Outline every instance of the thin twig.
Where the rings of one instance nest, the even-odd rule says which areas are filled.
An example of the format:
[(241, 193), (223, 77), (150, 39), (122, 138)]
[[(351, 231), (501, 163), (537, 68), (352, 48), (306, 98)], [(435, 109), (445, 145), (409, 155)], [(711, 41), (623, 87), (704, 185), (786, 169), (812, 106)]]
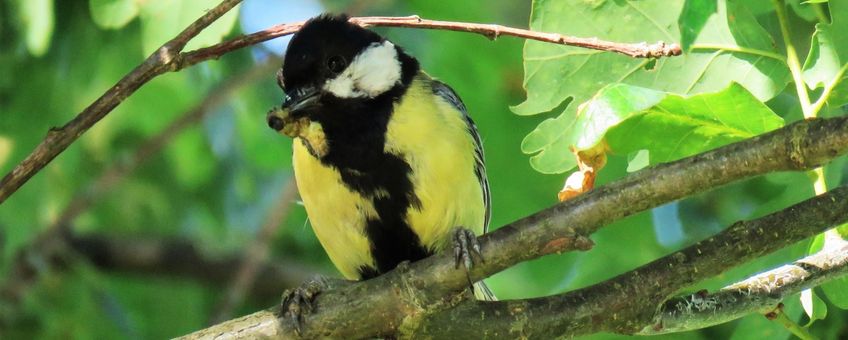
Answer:
[(51, 128), (46, 137), (28, 156), (0, 181), (0, 204), (15, 192), (36, 173), (63, 151), (92, 126), (103, 118), (136, 90), (153, 78), (163, 73), (170, 71), (175, 59), (181, 57), (180, 53), (186, 44), (206, 27), (237, 5), (242, 0), (224, 0), (218, 5), (211, 9), (181, 32), (173, 39), (163, 45), (119, 81), (73, 119), (60, 128)]
[[(564, 35), (556, 33), (539, 32), (493, 24), (484, 24), (442, 21), (423, 19), (417, 16), (405, 17), (354, 17), (349, 20), (364, 27), (402, 27), (424, 29), (436, 29), (474, 33), (483, 35), (491, 39), (495, 39), (500, 36), (512, 36), (526, 39), (598, 50), (615, 52), (636, 58), (655, 58), (681, 55), (682, 51), (677, 43), (667, 44), (661, 41), (653, 44), (643, 43), (621, 43), (606, 41), (595, 38), (583, 38)], [(186, 67), (219, 56), (231, 51), (275, 38), (292, 34), (298, 31), (305, 22), (296, 22), (276, 25), (265, 30), (246, 35), (208, 47), (186, 53), (180, 67)]]
[(268, 258), (269, 248), (280, 225), (284, 222), (290, 211), (297, 196), (297, 187), (292, 176), (284, 185), (276, 202), (270, 206), (266, 220), (256, 235), (252, 243), (247, 245), (244, 257), (234, 276), (225, 293), (213, 310), (208, 323), (213, 324), (221, 322), (231, 317), (234, 309), (242, 302), (257, 278), (262, 265)]
[[(73, 120), (61, 128), (51, 130), (47, 136), (31, 154), (0, 181), (0, 205), (35, 174), (97, 122), (104, 117), (122, 101), (151, 79), (164, 73), (178, 70), (211, 59), (216, 59), (229, 52), (278, 37), (293, 34), (302, 26), (303, 22), (281, 24), (262, 31), (242, 36), (208, 47), (186, 52), (181, 52), (186, 43), (202, 29), (237, 4), (241, 0), (226, 0), (191, 25), (178, 36), (161, 47), (82, 112)], [(493, 39), (503, 35), (551, 43), (615, 52), (637, 58), (654, 58), (681, 55), (680, 45), (658, 42), (650, 45), (644, 42), (632, 44), (605, 41), (594, 38), (578, 38), (555, 33), (537, 32), (498, 25), (441, 21), (422, 19), (417, 16), (402, 17), (361, 17), (351, 18), (352, 22), (365, 26), (402, 27), (459, 31), (481, 34)]]
[[(793, 171), (810, 169), (848, 152), (848, 117), (801, 121), (766, 134), (726, 146), (695, 156), (643, 170), (505, 226), (480, 237), (484, 261), (467, 272), (455, 270), (451, 254), (438, 254), (369, 280), (323, 292), (316, 297), (314, 313), (306, 318), (303, 333), (306, 337), (362, 338), (397, 335), (398, 328), (418, 325), (415, 318), (439, 311), (450, 306), (445, 299), (465, 290), (468, 280), (477, 281), (521, 262), (549, 254), (575, 250), (586, 246), (586, 237), (606, 224), (659, 205), (738, 180), (774, 171)], [(626, 321), (627, 314), (610, 313), (599, 315), (599, 322), (589, 319), (578, 322), (569, 319), (531, 313), (519, 306), (518, 309), (498, 309), (499, 315), (491, 315), (494, 319), (516, 317), (522, 322), (516, 330), (569, 334), (570, 327), (599, 327), (613, 325), (624, 328), (619, 322)], [(272, 309), (243, 317), (191, 334), (188, 338), (203, 338), (207, 336), (243, 331), (242, 336), (266, 336), (289, 337), (294, 334), (291, 324), (277, 319)], [(661, 291), (657, 293), (653, 284), (647, 289), (612, 284), (605, 286), (611, 298), (627, 287), (627, 294), (618, 300), (604, 300), (608, 305), (596, 304), (597, 312), (630, 306), (627, 301), (653, 300), (656, 306), (673, 293), (660, 282)], [(809, 232), (804, 226), (820, 227), (833, 221), (823, 218), (801, 222), (787, 231)], [(635, 323), (625, 330), (636, 332), (649, 323), (654, 311), (628, 319)], [(828, 210), (818, 209), (823, 215), (845, 213), (845, 208), (832, 207)], [(478, 314), (454, 319), (469, 322), (480, 318), (479, 311), (468, 310)], [(688, 280), (691, 273), (704, 268), (688, 267), (687, 275), (671, 277)], [(437, 327), (451, 326), (458, 332), (457, 325), (440, 323)], [(843, 197), (831, 203), (845, 204), (847, 198)], [(676, 259), (703, 258), (685, 255)], [(776, 241), (769, 235), (769, 240), (782, 243), (779, 233)], [(607, 319), (617, 316), (623, 317), (614, 322)], [(540, 323), (550, 323), (541, 327), (529, 327)], [(589, 330), (572, 329), (578, 334)], [(495, 303), (484, 306), (503, 306)], [(586, 301), (575, 298), (573, 302)]]

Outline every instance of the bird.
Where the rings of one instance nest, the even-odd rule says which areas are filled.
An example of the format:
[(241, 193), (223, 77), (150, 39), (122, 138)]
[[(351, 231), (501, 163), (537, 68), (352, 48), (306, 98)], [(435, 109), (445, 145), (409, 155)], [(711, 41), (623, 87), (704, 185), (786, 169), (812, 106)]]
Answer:
[[(312, 229), (336, 268), (349, 280), (366, 280), (390, 271), (402, 263), (416, 261), (442, 251), (453, 251), (457, 266), (472, 267), (476, 257), (482, 261), (476, 236), (487, 230), (491, 215), (490, 191), (486, 173), (483, 145), (477, 128), (460, 98), (451, 87), (427, 74), (414, 56), (377, 33), (350, 22), (347, 15), (322, 14), (307, 21), (291, 39), (286, 50), (283, 65), (277, 73), (277, 82), (285, 94), (282, 105), (269, 111), (266, 118), (270, 128), (293, 139), (292, 152), (295, 180)], [(297, 305), (307, 303), (323, 288), (321, 282), (313, 282), (283, 295), (283, 310), (297, 320), (299, 313), (310, 308)], [(473, 283), (475, 297), (492, 301), (495, 295), (481, 282)]]

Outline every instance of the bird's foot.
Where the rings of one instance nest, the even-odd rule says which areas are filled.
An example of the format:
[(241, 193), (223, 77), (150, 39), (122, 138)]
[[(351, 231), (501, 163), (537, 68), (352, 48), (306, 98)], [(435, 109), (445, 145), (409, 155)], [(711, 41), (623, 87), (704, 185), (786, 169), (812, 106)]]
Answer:
[(471, 269), (474, 264), (474, 256), (476, 255), (480, 262), (485, 263), (485, 261), (481, 253), (481, 248), (476, 236), (471, 230), (460, 227), (455, 229), (453, 237), (453, 245), (455, 261), (455, 268), (459, 268), (460, 264), (464, 265), (466, 271)]
[(298, 335), (302, 334), (304, 317), (312, 313), (314, 309), (313, 301), (322, 292), (339, 286), (348, 281), (333, 279), (320, 276), (316, 276), (306, 281), (298, 287), (288, 289), (283, 293), (280, 312), (283, 319), (287, 320), (293, 324)]

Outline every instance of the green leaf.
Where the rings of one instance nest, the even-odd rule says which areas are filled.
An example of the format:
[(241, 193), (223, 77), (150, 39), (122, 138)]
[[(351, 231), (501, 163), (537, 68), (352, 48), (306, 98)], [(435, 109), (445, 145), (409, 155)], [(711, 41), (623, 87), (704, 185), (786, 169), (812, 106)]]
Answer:
[[(174, 37), (208, 10), (216, 6), (221, 1), (213, 0), (183, 0), (179, 1), (163, 0), (149, 0), (140, 4), (140, 15), (142, 22), (142, 36), (143, 50), (145, 54), (152, 53), (157, 48)], [(209, 46), (218, 42), (231, 31), (238, 17), (238, 9), (234, 8), (217, 20), (189, 42), (184, 49), (189, 50)]]
[(559, 146), (558, 149), (568, 150), (568, 146), (575, 145), (579, 150), (587, 149), (601, 141), (607, 129), (633, 114), (653, 106), (665, 97), (665, 93), (643, 88), (621, 84), (613, 84), (603, 89), (590, 101), (581, 106), (576, 116), (561, 115), (555, 119), (550, 119), (544, 122), (527, 136), (522, 143), (522, 151), (529, 153), (544, 151), (530, 160), (533, 167), (544, 173), (556, 173), (565, 171), (576, 165), (575, 159), (571, 157), (558, 157), (558, 155), (544, 152), (545, 148), (550, 145)]
[(31, 55), (36, 56), (42, 56), (47, 52), (54, 29), (54, 4), (53, 0), (18, 0), (19, 17), (24, 25), (26, 46)]
[(848, 309), (848, 277), (843, 277), (828, 282), (820, 286), (825, 295), (832, 304), (841, 309)]
[[(651, 67), (652, 61), (635, 59), (616, 54), (530, 41), (525, 43), (524, 56), (526, 100), (512, 109), (518, 115), (531, 115), (553, 110), (570, 98), (577, 103), (585, 102), (607, 84), (622, 83), (687, 95), (722, 90), (734, 81), (740, 83), (762, 101), (772, 98), (784, 88), (789, 79), (789, 72), (771, 37), (744, 6), (735, 2), (718, 1), (715, 12), (687, 9), (688, 19), (680, 19), (684, 30), (695, 36), (692, 42), (692, 52), (680, 57), (662, 58)], [(539, 31), (556, 32), (578, 36), (593, 36), (612, 41), (679, 41), (678, 18), (683, 3), (654, 0), (631, 1), (566, 2), (547, 0), (535, 0), (531, 17), (531, 28)], [(571, 137), (566, 136), (574, 122), (577, 109), (574, 105), (567, 105), (557, 118), (544, 121), (527, 138), (522, 147), (527, 153), (537, 153), (530, 159), (534, 169), (544, 173), (557, 173), (566, 171), (575, 165), (568, 148)], [(619, 18), (610, 22), (609, 17)]]
[(806, 289), (800, 293), (800, 301), (803, 308), (809, 319), (809, 321), (805, 327), (810, 326), (814, 321), (824, 319), (827, 315), (827, 307), (824, 301), (815, 294), (812, 289)]
[(544, 122), (526, 137), (521, 150), (527, 153), (543, 151), (531, 159), (531, 163), (538, 171), (552, 173), (563, 172), (574, 166), (575, 161), (569, 152), (567, 157), (549, 157), (547, 146), (554, 145), (565, 150), (588, 150), (605, 139), (613, 153), (627, 154), (642, 150), (647, 151), (641, 157), (649, 156), (649, 163), (654, 164), (681, 158), (778, 128), (783, 125), (783, 120), (741, 86), (735, 83), (722, 92), (685, 97), (623, 84), (612, 84), (603, 89), (589, 101), (581, 105), (573, 119), (565, 115)]
[(89, 0), (89, 6), (93, 21), (101, 28), (110, 29), (117, 29), (123, 27), (138, 15), (139, 11), (138, 0)]
[(806, 0), (808, 1), (803, 1), (802, 4), (809, 4), (822, 3), (826, 3), (830, 0)]
[(172, 142), (172, 145), (165, 151), (173, 167), (173, 170), (180, 183), (190, 188), (197, 188), (208, 181), (214, 173), (215, 161), (201, 131), (196, 129), (192, 129), (184, 132)]
[(848, 76), (848, 35), (843, 33), (848, 31), (848, 4), (843, 1), (839, 1), (827, 4), (831, 11), (832, 24), (817, 24), (815, 33), (811, 42), (811, 47), (803, 68), (803, 79), (810, 89), (829, 86), (836, 84), (833, 91), (828, 99), (828, 103), (835, 106), (840, 106), (848, 103), (848, 84), (845, 80)]
[(610, 150), (619, 153), (628, 153), (644, 149), (649, 150), (651, 164), (675, 160), (760, 134), (783, 126), (783, 120), (741, 86), (734, 83), (727, 89), (717, 93), (696, 95), (688, 98), (675, 95), (669, 95), (657, 105), (640, 113), (612, 128), (606, 135)]
[(678, 22), (681, 32), (681, 45), (684, 50), (689, 50), (691, 45), (700, 33), (709, 18), (716, 14), (717, 8), (717, 1), (709, 0), (687, 0), (684, 5), (683, 9)]

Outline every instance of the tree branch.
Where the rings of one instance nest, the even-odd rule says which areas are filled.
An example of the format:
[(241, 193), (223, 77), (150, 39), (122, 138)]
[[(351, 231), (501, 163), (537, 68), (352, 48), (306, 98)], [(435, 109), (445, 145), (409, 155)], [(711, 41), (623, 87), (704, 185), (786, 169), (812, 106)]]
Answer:
[[(0, 181), (0, 204), (16, 191), (29, 179), (97, 122), (103, 118), (127, 97), (151, 79), (164, 73), (179, 70), (210, 59), (216, 59), (229, 52), (275, 38), (295, 33), (305, 22), (281, 24), (265, 30), (242, 36), (208, 47), (182, 53), (185, 44), (203, 29), (240, 2), (242, 0), (224, 0), (221, 4), (209, 11), (173, 39), (161, 47), (65, 126), (51, 129), (46, 137), (33, 152)], [(615, 52), (638, 58), (654, 58), (681, 55), (680, 45), (661, 42), (649, 45), (645, 42), (632, 44), (603, 41), (596, 38), (580, 38), (553, 33), (537, 32), (498, 25), (441, 21), (422, 19), (417, 16), (403, 17), (361, 17), (351, 18), (351, 22), (364, 26), (402, 27), (459, 31), (481, 34), (493, 39), (504, 35), (545, 42)]]
[[(192, 242), (178, 239), (170, 240), (137, 238), (122, 238), (99, 235), (82, 235), (70, 237), (67, 243), (75, 253), (81, 255), (102, 270), (133, 274), (170, 276), (191, 278), (206, 283), (223, 286), (229, 281), (242, 265), (244, 258), (240, 256), (211, 256), (198, 249)], [(316, 274), (316, 270), (304, 267), (288, 259), (275, 258), (272, 263), (262, 263), (256, 267), (256, 280), (248, 284), (248, 290), (253, 297), (278, 298), (284, 289), (296, 286)], [(64, 257), (49, 259), (55, 263), (62, 263), (66, 261)]]
[[(643, 170), (505, 226), (480, 238), (485, 263), (479, 263), (467, 274), (455, 268), (451, 254), (438, 254), (370, 280), (327, 291), (318, 296), (314, 313), (306, 318), (304, 333), (306, 337), (321, 337), (356, 338), (393, 335), (402, 327), (408, 327), (424, 314), (434, 312), (433, 308), (448, 306), (445, 299), (465, 289), (469, 280), (477, 281), (520, 262), (549, 254), (585, 248), (589, 241), (585, 237), (608, 223), (664, 203), (741, 179), (774, 171), (811, 169), (848, 151), (848, 117), (801, 121), (763, 135), (726, 146), (695, 156)], [(290, 337), (294, 334), (290, 324), (277, 320), (272, 311), (264, 311), (191, 334), (187, 338), (202, 338), (216, 334), (267, 335)], [(641, 331), (640, 322), (615, 326), (617, 330), (633, 332)], [(527, 323), (564, 321), (528, 314)], [(657, 305), (672, 292), (652, 293)], [(632, 320), (644, 322), (652, 315), (653, 310)], [(559, 328), (550, 328), (551, 332), (561, 331), (565, 326), (561, 323)], [(516, 310), (502, 310), (512, 315)], [(684, 253), (684, 262), (690, 257)]]
[(646, 335), (686, 331), (703, 328), (733, 320), (749, 314), (774, 309), (781, 301), (790, 296), (848, 274), (848, 245), (834, 250), (825, 250), (783, 266), (757, 275), (738, 283), (728, 286), (713, 294), (699, 293), (680, 296), (669, 300), (664, 303), (653, 319), (652, 326), (641, 330), (639, 334)]
[[(498, 336), (547, 338), (565, 336), (578, 336), (602, 331), (632, 334), (648, 329), (661, 330), (665, 325), (652, 318), (659, 305), (672, 294), (695, 283), (719, 274), (735, 266), (765, 255), (822, 232), (848, 220), (848, 187), (841, 187), (783, 210), (754, 220), (738, 222), (714, 236), (634, 270), (593, 286), (567, 293), (543, 298), (486, 303), (466, 301), (447, 311), (442, 311), (424, 319), (415, 329), (405, 330), (419, 335), (436, 338), (474, 338)], [(767, 290), (769, 283), (774, 284), (775, 277), (761, 284)], [(746, 283), (745, 287), (753, 287), (754, 283)], [(694, 294), (694, 301), (700, 298), (698, 294)], [(450, 320), (464, 320), (459, 323)]]
[(209, 25), (242, 1), (240, 0), (224, 0), (218, 5), (211, 9), (181, 32), (173, 39), (167, 42), (150, 55), (147, 59), (125, 76), (73, 119), (60, 128), (51, 128), (46, 137), (28, 156), (0, 181), (0, 204), (16, 191), (27, 181), (92, 126), (103, 118), (125, 99), (143, 85), (156, 76), (172, 70), (174, 63), (183, 55), (179, 54), (187, 43)]

